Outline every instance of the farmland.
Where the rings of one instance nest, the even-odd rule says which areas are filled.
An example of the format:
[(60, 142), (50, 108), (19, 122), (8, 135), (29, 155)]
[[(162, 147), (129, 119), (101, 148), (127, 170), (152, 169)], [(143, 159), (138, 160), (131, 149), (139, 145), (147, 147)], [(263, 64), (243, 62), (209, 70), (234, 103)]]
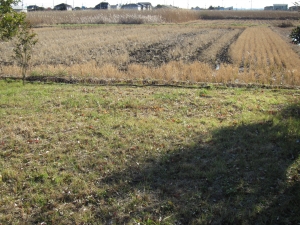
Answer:
[[(12, 60), (12, 42), (0, 43), (0, 107), (0, 224), (149, 224), (296, 224), (300, 222), (299, 212), (300, 166), (300, 75), (299, 46), (292, 45), (287, 35), (293, 27), (280, 27), (284, 24), (297, 25), (298, 21), (280, 21), (282, 14), (276, 12), (268, 14), (256, 13), (250, 14), (254, 19), (232, 19), (236, 17), (249, 17), (249, 12), (215, 13), (204, 15), (218, 20), (199, 20), (199, 14), (182, 12), (186, 21), (175, 21), (174, 11), (168, 14), (161, 14), (161, 20), (149, 21), (142, 12), (133, 16), (119, 15), (124, 24), (106, 22), (114, 16), (100, 23), (83, 21), (102, 18), (84, 12), (69, 14), (31, 14), (39, 40), (35, 48), (27, 81), (24, 85), (16, 78), (20, 77), (20, 70)], [(153, 12), (148, 19), (159, 17)], [(125, 24), (130, 20), (137, 24)]]
[[(95, 24), (86, 25), (74, 24), (35, 28), (39, 38), (39, 42), (35, 47), (35, 52), (31, 62), (30, 75), (34, 76), (61, 77), (78, 80), (90, 80), (105, 82), (115, 80), (123, 82), (148, 81), (164, 84), (170, 84), (180, 82), (196, 83), (205, 82), (239, 84), (253, 84), (299, 86), (299, 57), (286, 37), (282, 37), (280, 32), (276, 32), (277, 25), (284, 22), (280, 20), (244, 20), (194, 20), (189, 22), (176, 24), (172, 23), (140, 24), (130, 25)], [(12, 43), (1, 43), (0, 51), (6, 53), (1, 55), (0, 73), (4, 76), (16, 76), (20, 74), (19, 69), (12, 61)], [(292, 28), (280, 28), (287, 31)]]

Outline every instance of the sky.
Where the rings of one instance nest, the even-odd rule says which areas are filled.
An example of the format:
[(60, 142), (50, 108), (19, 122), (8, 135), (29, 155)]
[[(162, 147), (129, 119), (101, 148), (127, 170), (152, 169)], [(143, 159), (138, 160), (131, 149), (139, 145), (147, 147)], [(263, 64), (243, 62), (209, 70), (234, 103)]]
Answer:
[[(143, 2), (151, 2), (154, 7), (158, 4), (167, 5), (173, 5), (182, 8), (189, 8), (194, 7), (207, 8), (212, 5), (213, 6), (218, 6), (229, 7), (233, 6), (234, 8), (243, 9), (260, 9), (266, 6), (270, 6), (274, 4), (288, 4), (289, 7), (292, 6), (295, 1), (289, 0), (200, 0), (142, 0), (20, 0), (23, 1), (23, 6), (36, 5), (46, 7), (51, 7), (51, 8), (55, 5), (62, 3), (66, 3), (74, 7), (79, 6), (93, 7), (101, 2), (108, 2), (112, 5), (117, 4), (121, 4)], [(18, 4), (22, 6), (22, 3)]]

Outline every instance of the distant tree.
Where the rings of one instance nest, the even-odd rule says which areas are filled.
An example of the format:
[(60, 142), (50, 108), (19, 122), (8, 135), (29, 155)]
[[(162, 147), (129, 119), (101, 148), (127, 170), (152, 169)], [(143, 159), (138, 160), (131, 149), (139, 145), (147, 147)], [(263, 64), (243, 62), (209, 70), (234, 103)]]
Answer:
[(208, 10), (214, 10), (215, 8), (213, 6), (209, 6)]

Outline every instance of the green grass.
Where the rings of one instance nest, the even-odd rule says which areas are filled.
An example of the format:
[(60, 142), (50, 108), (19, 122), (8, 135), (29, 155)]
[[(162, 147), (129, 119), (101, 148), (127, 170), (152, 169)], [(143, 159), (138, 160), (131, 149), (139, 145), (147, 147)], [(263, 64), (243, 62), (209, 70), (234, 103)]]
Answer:
[(299, 90), (233, 89), (198, 89), (158, 87), (95, 86), (29, 83), (24, 86), (18, 81), (0, 81), (0, 224), (90, 224), (273, 224), (296, 224), (300, 222), (299, 210), (300, 191), (300, 94)]

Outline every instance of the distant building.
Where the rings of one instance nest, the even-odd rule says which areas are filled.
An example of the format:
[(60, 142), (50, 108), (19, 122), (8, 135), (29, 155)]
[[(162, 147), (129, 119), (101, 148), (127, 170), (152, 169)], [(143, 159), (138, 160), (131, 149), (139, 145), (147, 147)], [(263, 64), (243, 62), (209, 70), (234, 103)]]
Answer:
[(122, 5), (121, 9), (134, 10), (138, 10), (139, 12), (142, 8), (141, 5), (137, 4), (125, 4), (127, 5)]
[(286, 4), (274, 4), (273, 6), (273, 10), (287, 11), (288, 9), (288, 5)]
[(107, 2), (103, 2), (99, 3), (99, 4), (95, 6), (95, 9), (102, 9), (107, 10), (111, 8), (110, 4)]
[(136, 4), (141, 5), (141, 10), (152, 10), (153, 8), (151, 3), (149, 2), (139, 2)]
[(273, 6), (268, 6), (264, 7), (264, 10), (272, 10), (283, 11), (287, 11), (288, 9), (288, 5), (286, 4), (273, 4)]
[(40, 8), (36, 5), (31, 5), (27, 6), (27, 11), (36, 11)]
[(264, 7), (264, 10), (269, 11), (273, 10), (273, 6), (268, 6)]
[(67, 11), (72, 11), (72, 6), (70, 5), (68, 5), (64, 3), (54, 6), (53, 10), (54, 8), (54, 10)]

